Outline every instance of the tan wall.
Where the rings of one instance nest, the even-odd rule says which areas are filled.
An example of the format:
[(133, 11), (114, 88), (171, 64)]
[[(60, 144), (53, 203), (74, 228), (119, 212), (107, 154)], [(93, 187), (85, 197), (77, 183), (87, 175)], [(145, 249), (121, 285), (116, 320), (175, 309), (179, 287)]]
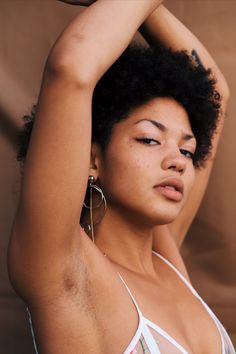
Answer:
[[(77, 12), (78, 8), (65, 5), (52, 0), (0, 0), (0, 40), (1, 44), (0, 53), (0, 197), (0, 245), (0, 354), (31, 354), (33, 350), (25, 311), (22, 303), (12, 290), (8, 280), (6, 268), (6, 251), (9, 234), (19, 195), (19, 170), (15, 157), (15, 149), (16, 135), (21, 125), (20, 117), (29, 111), (31, 106), (37, 99), (43, 66), (48, 51), (60, 31)], [(236, 258), (234, 257), (236, 249), (235, 233), (236, 225), (236, 190), (235, 185), (236, 165), (235, 161), (236, 143), (235, 135), (236, 129), (236, 104), (234, 100), (236, 92), (235, 60), (236, 52), (236, 0), (167, 0), (166, 3), (173, 12), (188, 25), (210, 50), (225, 74), (231, 89), (231, 99), (228, 116), (210, 184), (200, 211), (183, 247), (183, 253), (194, 284), (206, 300), (213, 308), (236, 341)]]

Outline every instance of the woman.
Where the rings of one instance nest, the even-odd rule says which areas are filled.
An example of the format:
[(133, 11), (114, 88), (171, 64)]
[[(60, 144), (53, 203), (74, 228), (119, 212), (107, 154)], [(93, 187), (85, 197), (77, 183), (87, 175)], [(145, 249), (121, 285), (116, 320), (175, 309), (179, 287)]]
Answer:
[[(9, 272), (13, 285), (25, 302), (31, 313), (38, 351), (45, 354), (66, 353), (203, 353), (213, 354), (234, 352), (233, 346), (223, 327), (191, 286), (186, 269), (176, 244), (181, 243), (198, 208), (206, 186), (220, 133), (229, 94), (227, 84), (222, 74), (204, 47), (158, 0), (120, 0), (114, 1), (98, 0), (72, 21), (59, 38), (50, 53), (46, 64), (31, 138), (25, 162), (20, 201), (13, 228), (9, 251)], [(152, 50), (128, 46), (138, 28), (151, 44), (161, 43), (167, 49), (158, 46)], [(184, 49), (193, 55), (172, 52), (176, 50)], [(212, 70), (216, 83), (212, 78), (208, 68)], [(91, 114), (93, 119), (91, 146)]]

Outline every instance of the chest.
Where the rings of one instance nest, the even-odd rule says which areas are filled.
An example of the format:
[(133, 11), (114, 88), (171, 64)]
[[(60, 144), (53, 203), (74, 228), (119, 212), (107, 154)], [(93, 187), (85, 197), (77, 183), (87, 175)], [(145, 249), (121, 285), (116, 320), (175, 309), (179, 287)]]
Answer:
[[(60, 300), (54, 301), (44, 308), (40, 307), (40, 312), (35, 314), (35, 318), (40, 319), (36, 324), (37, 336), (45, 353), (57, 352), (64, 353), (73, 352), (77, 353), (122, 354), (136, 336), (137, 342), (137, 354), (152, 353), (147, 351), (142, 336), (143, 323), (139, 313), (145, 319), (147, 327), (151, 335), (158, 343), (161, 353), (178, 354), (182, 353), (197, 354), (221, 354), (221, 342), (219, 332), (213, 320), (200, 302), (178, 276), (170, 269), (163, 265), (158, 265), (159, 280), (136, 276), (123, 269), (117, 269), (122, 276), (120, 280), (116, 271), (108, 273), (94, 270), (92, 279), (89, 279), (85, 288), (89, 288), (90, 292), (78, 292), (61, 296)], [(170, 338), (186, 351), (181, 351), (171, 344)], [(106, 274), (103, 279), (100, 274)], [(131, 350), (124, 353), (130, 354)]]
[[(166, 274), (168, 282), (161, 286), (151, 281), (136, 279), (128, 274), (124, 274), (126, 281), (129, 285), (129, 288), (133, 297), (132, 303), (127, 304), (126, 314), (128, 319), (129, 315), (140, 311), (145, 324), (155, 340), (158, 344), (158, 348), (164, 353), (169, 352), (174, 353), (221, 354), (221, 339), (220, 334), (215, 322), (199, 299), (197, 299), (186, 285), (174, 274)], [(145, 349), (145, 345), (140, 346)]]

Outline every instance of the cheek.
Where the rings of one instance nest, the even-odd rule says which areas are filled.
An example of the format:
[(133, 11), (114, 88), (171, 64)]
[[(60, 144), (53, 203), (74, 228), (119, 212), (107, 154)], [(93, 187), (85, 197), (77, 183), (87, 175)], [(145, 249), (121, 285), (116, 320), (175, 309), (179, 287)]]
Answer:
[(119, 196), (124, 195), (126, 193), (130, 194), (135, 192), (137, 194), (140, 189), (140, 194), (147, 184), (148, 180), (152, 174), (151, 161), (145, 157), (142, 156), (135, 146), (131, 144), (124, 146), (115, 146), (107, 152), (106, 158), (101, 173), (101, 186), (103, 184), (104, 192), (115, 195), (119, 193)]
[(113, 151), (109, 150), (106, 154), (106, 159), (105, 157), (104, 162), (99, 172), (99, 177), (101, 186), (107, 196), (115, 189), (117, 185), (122, 185), (129, 170), (127, 164), (122, 163), (122, 154), (121, 152), (117, 153), (113, 153)]
[(186, 180), (185, 186), (186, 188), (186, 198), (184, 199), (188, 198), (191, 193), (192, 190), (194, 185), (196, 175), (195, 177), (195, 171), (194, 167), (191, 166), (191, 168), (189, 168), (188, 173), (187, 173), (185, 178)]

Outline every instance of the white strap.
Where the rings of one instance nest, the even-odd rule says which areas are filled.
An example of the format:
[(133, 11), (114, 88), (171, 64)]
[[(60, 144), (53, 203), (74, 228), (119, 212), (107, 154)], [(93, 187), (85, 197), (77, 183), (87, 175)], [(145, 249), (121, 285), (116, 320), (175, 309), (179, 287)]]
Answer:
[(157, 345), (157, 344), (154, 339), (147, 326), (145, 325), (143, 328), (143, 329), (142, 333), (145, 340), (148, 348), (150, 352), (150, 354), (161, 354), (161, 353)]
[(220, 335), (221, 341), (221, 348), (222, 354), (229, 354), (226, 351), (225, 346), (225, 342), (223, 338), (222, 331), (225, 335), (229, 341), (230, 344), (232, 349), (232, 354), (236, 353), (235, 352), (231, 341), (226, 331), (223, 326), (219, 320), (213, 312), (200, 296), (197, 292), (189, 282), (179, 271), (174, 265), (165, 258), (158, 253), (154, 251), (153, 252), (153, 253), (163, 260), (165, 263), (169, 265), (182, 280), (190, 290), (193, 294), (200, 301), (207, 311), (208, 313), (215, 323)]
[(145, 321), (149, 327), (153, 328), (154, 330), (167, 340), (177, 348), (179, 349), (182, 354), (188, 354), (188, 351), (180, 344), (171, 336), (165, 331), (160, 327), (154, 323), (147, 319), (145, 319)]
[(134, 304), (137, 310), (139, 317), (139, 321), (141, 317), (142, 318), (143, 318), (142, 313), (139, 307), (132, 294), (128, 286), (119, 272), (118, 273), (118, 274), (120, 278), (125, 286)]

